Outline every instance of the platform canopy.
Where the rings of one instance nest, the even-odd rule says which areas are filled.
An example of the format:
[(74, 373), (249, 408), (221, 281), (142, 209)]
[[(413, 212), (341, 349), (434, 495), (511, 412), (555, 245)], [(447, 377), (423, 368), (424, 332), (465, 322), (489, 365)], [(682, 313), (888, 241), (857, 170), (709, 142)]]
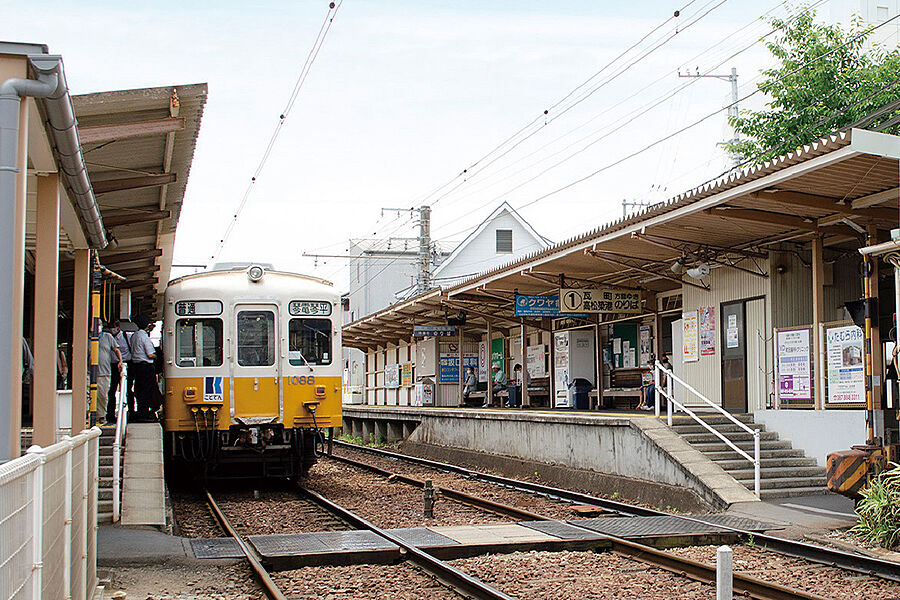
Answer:
[[(119, 287), (132, 289), (132, 308), (159, 317), (162, 295), (170, 274), (175, 234), (207, 95), (207, 84), (193, 84), (104, 92), (73, 96), (80, 140), (91, 181), (110, 243), (99, 253), (102, 266), (126, 278)], [(64, 263), (60, 270), (72, 268)]]
[[(589, 231), (542, 251), (472, 277), (449, 289), (432, 291), (344, 326), (344, 345), (364, 348), (408, 338), (417, 319), (440, 321), (445, 313), (464, 308), (476, 324), (483, 317), (499, 327), (534, 323), (514, 316), (514, 294), (554, 294), (562, 287), (611, 287), (640, 290), (646, 301), (654, 295), (691, 286), (705, 289), (704, 281), (687, 276), (686, 270), (701, 263), (716, 267), (740, 269), (768, 278), (767, 251), (784, 242), (805, 243), (821, 235), (824, 247), (856, 251), (869, 233), (884, 239), (898, 226), (900, 137), (858, 129), (844, 130), (768, 162), (727, 175), (632, 215)], [(684, 268), (671, 269), (679, 261)]]

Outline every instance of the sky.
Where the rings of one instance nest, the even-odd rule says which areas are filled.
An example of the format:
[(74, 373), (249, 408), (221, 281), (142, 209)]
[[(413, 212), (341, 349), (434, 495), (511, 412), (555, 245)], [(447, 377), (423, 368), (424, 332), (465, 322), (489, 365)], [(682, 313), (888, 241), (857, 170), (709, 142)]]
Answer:
[[(622, 216), (622, 201), (659, 201), (674, 196), (727, 170), (730, 160), (716, 143), (731, 138), (723, 109), (730, 101), (730, 83), (716, 78), (678, 78), (688, 69), (722, 75), (737, 68), (740, 96), (754, 91), (760, 70), (772, 62), (758, 39), (770, 29), (761, 15), (784, 16), (791, 3), (771, 0), (528, 1), (345, 0), (339, 5), (327, 37), (218, 261), (268, 261), (280, 268), (322, 276), (347, 289), (345, 260), (330, 257), (308, 258), (303, 253), (346, 255), (349, 238), (416, 235), (408, 213), (382, 213), (382, 209), (432, 205), (432, 235), (445, 241), (459, 241), (503, 200), (508, 202), (543, 235), (558, 242)], [(71, 94), (207, 82), (209, 93), (176, 237), (175, 264), (208, 264), (246, 190), (328, 10), (328, 2), (54, 2), (0, 4), (3, 39), (42, 43), (63, 56)], [(607, 82), (571, 109), (555, 103), (606, 66), (594, 83)], [(487, 154), (523, 127), (514, 147)], [(741, 103), (741, 108), (760, 108), (765, 100), (759, 94)], [(820, 5), (819, 14), (829, 17), (831, 1)]]

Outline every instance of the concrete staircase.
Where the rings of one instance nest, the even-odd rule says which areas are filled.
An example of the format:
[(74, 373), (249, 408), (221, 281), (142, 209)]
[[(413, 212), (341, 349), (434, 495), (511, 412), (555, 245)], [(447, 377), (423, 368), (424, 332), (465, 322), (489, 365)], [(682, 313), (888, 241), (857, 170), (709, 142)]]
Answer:
[[(816, 460), (805, 456), (802, 450), (793, 449), (790, 441), (779, 439), (778, 432), (766, 431), (764, 425), (754, 423), (752, 414), (736, 414), (732, 415), (752, 429), (760, 429), (760, 497), (764, 499), (826, 494), (825, 469), (817, 465)], [(751, 491), (754, 487), (754, 472), (753, 465), (689, 416), (679, 415), (673, 419), (673, 429), (693, 447), (700, 451)], [(721, 414), (697, 415), (751, 456), (754, 450), (753, 435), (744, 431)]]
[[(113, 519), (113, 503), (112, 499), (113, 481), (113, 446), (115, 435), (115, 426), (103, 426), (100, 438), (99, 457), (98, 524), (111, 524)], [(120, 465), (120, 482), (122, 471), (122, 461)]]

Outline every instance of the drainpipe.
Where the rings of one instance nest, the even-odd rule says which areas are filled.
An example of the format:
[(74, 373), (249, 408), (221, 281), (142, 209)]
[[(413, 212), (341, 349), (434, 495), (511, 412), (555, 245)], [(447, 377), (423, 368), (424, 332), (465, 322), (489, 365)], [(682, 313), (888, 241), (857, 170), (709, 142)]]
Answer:
[[(22, 265), (15, 260), (16, 200), (18, 170), (19, 132), (19, 119), (21, 99), (26, 96), (46, 97), (57, 90), (59, 79), (57, 72), (40, 72), (36, 80), (16, 78), (9, 79), (0, 84), (0, 243), (6, 246), (0, 248), (0, 284), (5, 289), (22, 276)], [(0, 294), (0, 420), (7, 421), (12, 413), (13, 402), (20, 402), (20, 396), (13, 391), (11, 382), (18, 379), (22, 368), (21, 352), (13, 352), (22, 342), (13, 338), (14, 324), (23, 318), (16, 309), (14, 294)], [(7, 423), (0, 427), (0, 463), (13, 458), (13, 444), (11, 428)]]

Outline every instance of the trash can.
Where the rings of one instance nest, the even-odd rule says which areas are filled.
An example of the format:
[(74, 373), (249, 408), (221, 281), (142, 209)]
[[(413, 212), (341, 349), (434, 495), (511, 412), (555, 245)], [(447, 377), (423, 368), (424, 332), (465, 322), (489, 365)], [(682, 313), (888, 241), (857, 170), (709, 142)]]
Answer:
[(589, 410), (590, 406), (589, 397), (589, 392), (593, 389), (593, 385), (588, 380), (581, 378), (576, 378), (570, 383), (569, 388), (570, 406), (576, 410)]

